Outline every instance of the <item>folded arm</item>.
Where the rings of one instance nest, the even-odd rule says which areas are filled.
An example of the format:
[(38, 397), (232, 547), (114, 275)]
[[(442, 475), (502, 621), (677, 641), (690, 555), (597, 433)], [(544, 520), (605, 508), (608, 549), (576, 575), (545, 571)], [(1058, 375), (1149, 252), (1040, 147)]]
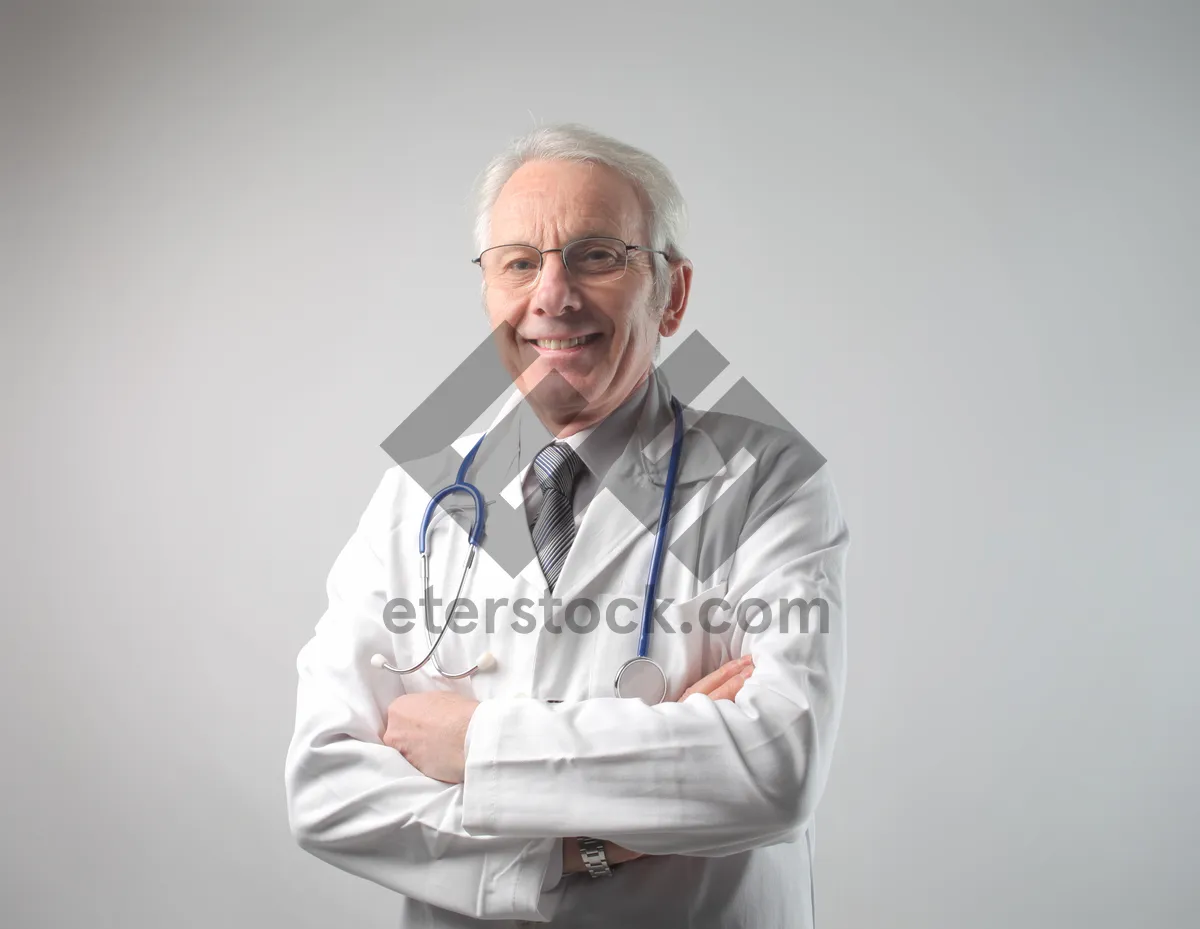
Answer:
[[(845, 673), (843, 578), (848, 535), (827, 470), (820, 470), (776, 505), (735, 553), (726, 599), (733, 607), (758, 597), (771, 607), (769, 627), (759, 632), (733, 631), (734, 654), (752, 654), (755, 669), (734, 701), (714, 701), (702, 694), (655, 706), (608, 697), (551, 706), (532, 701), (501, 699), (485, 701), (475, 711), (468, 730), (464, 788), (463, 828), (472, 833), (531, 838), (555, 830), (613, 840), (636, 851), (655, 854), (724, 855), (793, 838), (809, 819), (824, 789), (840, 715)], [(801, 607), (784, 618), (778, 604), (798, 599), (826, 602), (827, 628)]]
[(398, 676), (372, 669), (369, 658), (391, 646), (382, 619), (385, 602), (385, 570), (370, 540), (386, 537), (399, 469), (392, 469), (380, 484), (355, 533), (337, 559), (328, 580), (329, 607), (296, 660), (299, 677), (295, 728), (284, 767), (289, 822), (300, 847), (341, 869), (435, 906), (484, 919), (517, 918), (543, 921), (552, 917), (557, 895), (542, 893), (561, 873), (562, 840), (543, 837), (518, 838), (467, 834), (462, 823), (463, 787), (428, 778), (382, 741), (387, 706), (400, 689)]

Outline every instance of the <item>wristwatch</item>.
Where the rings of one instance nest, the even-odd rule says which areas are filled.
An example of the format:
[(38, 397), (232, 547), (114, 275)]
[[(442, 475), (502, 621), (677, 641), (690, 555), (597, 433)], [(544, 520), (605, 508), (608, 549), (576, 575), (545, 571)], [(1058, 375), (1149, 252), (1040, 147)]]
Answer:
[(613, 872), (609, 865), (604, 849), (604, 844), (602, 840), (586, 837), (579, 837), (577, 841), (585, 867), (591, 878), (611, 877)]

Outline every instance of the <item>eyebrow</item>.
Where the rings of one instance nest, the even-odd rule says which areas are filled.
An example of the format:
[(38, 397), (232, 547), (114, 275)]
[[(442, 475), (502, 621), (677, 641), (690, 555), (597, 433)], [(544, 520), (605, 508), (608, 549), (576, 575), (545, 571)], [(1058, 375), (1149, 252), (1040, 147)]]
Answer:
[[(593, 238), (608, 238), (620, 241), (623, 243), (626, 241), (623, 236), (612, 232), (600, 231), (589, 231), (572, 235), (564, 241), (564, 246), (573, 242), (584, 239)], [(526, 245), (535, 248), (539, 247), (528, 241), (521, 241), (519, 242), (502, 242), (496, 244), (501, 245), (511, 244), (514, 245)]]

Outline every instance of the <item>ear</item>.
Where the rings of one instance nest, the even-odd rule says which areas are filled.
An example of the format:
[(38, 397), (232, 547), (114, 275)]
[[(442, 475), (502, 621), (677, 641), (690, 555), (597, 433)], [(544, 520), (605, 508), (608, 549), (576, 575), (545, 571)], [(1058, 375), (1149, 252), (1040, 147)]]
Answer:
[(671, 288), (669, 300), (664, 310), (659, 326), (659, 334), (669, 338), (680, 328), (689, 298), (693, 269), (692, 262), (684, 257), (670, 261)]

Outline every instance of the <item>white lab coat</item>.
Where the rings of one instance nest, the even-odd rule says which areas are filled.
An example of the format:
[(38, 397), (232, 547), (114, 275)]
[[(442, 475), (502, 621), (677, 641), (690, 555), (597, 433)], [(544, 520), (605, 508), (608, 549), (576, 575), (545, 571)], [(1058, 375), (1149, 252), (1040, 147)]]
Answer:
[[(669, 676), (668, 701), (729, 658), (752, 652), (756, 668), (734, 702), (700, 696), (653, 706), (613, 696), (614, 672), (637, 648), (637, 634), (610, 629), (603, 612), (618, 596), (634, 602), (615, 609), (618, 624), (637, 625), (654, 536), (605, 488), (587, 507), (553, 595), (564, 603), (587, 597), (602, 610), (597, 627), (584, 631), (585, 609), (572, 627), (554, 610), (555, 630), (543, 623), (545, 585), (530, 542), (528, 567), (514, 580), (484, 551), (477, 558), (464, 591), (480, 611), (472, 632), (447, 632), (438, 654), (447, 671), (464, 670), (486, 649), (498, 659), (496, 669), (456, 683), (437, 677), (430, 665), (406, 677), (370, 666), (375, 652), (402, 668), (418, 662), (428, 647), (421, 625), (418, 526), (430, 496), (399, 465), (388, 470), (328, 578), (329, 607), (299, 655), (296, 724), (284, 771), (291, 828), (301, 847), (333, 865), (396, 891), (405, 928), (529, 925), (741, 929), (811, 926), (814, 812), (826, 781), (841, 712), (845, 675), (844, 565), (849, 538), (825, 461), (802, 438), (740, 419), (690, 411), (676, 498), (693, 497), (672, 519), (671, 537), (692, 528), (692, 549), (665, 557), (658, 596), (673, 601), (661, 614), (675, 632), (655, 628), (649, 651)], [(481, 701), (468, 729), (465, 784), (450, 785), (424, 776), (381, 740), (388, 704), (401, 693), (451, 688)], [(652, 380), (635, 438), (609, 475), (660, 499), (670, 436), (669, 392), (661, 374)], [(607, 838), (648, 856), (617, 867), (613, 880), (558, 874), (562, 836)], [(454, 514), (437, 513), (429, 536), (435, 595), (452, 598), (468, 545)], [(706, 632), (699, 621), (702, 603), (720, 597), (734, 609), (755, 596), (776, 606), (766, 631), (748, 632), (719, 604), (707, 624), (730, 623), (726, 632)], [(777, 607), (780, 598), (825, 599), (829, 631), (793, 612), (785, 633)], [(410, 632), (392, 634), (381, 617), (393, 597), (409, 598), (418, 611)], [(727, 467), (718, 448), (720, 430), (729, 430), (746, 450)], [(448, 451), (435, 464), (451, 483), (459, 456)], [(489, 459), (499, 468), (511, 452), (500, 435)], [(740, 540), (732, 557), (716, 565), (731, 531)], [(492, 630), (483, 619), (487, 598), (494, 599)], [(512, 608), (522, 596), (533, 602), (523, 617)], [(487, 441), (476, 461), (487, 467)]]

